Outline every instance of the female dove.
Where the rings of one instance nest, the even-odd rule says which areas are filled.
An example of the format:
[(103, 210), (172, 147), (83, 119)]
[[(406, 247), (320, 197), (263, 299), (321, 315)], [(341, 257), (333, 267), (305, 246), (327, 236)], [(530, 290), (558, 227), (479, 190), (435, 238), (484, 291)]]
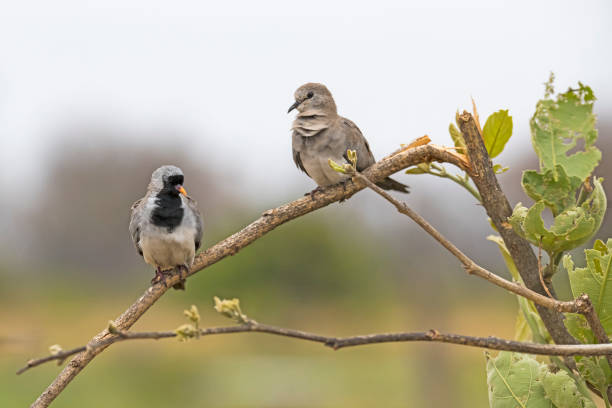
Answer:
[[(145, 262), (156, 268), (156, 274), (151, 283), (166, 282), (166, 276), (167, 270), (177, 268), (183, 277), (182, 270), (188, 271), (193, 262), (196, 251), (200, 248), (203, 228), (202, 218), (195, 201), (188, 196), (183, 186), (184, 178), (183, 172), (177, 166), (165, 165), (153, 171), (145, 196), (132, 205), (129, 229), (133, 241), (140, 255), (144, 257)], [(183, 280), (174, 286), (175, 289), (184, 289), (184, 277)]]
[[(293, 157), (296, 166), (303, 171), (317, 183), (318, 187), (310, 193), (311, 197), (323, 187), (343, 182), (351, 176), (337, 172), (330, 167), (328, 162), (329, 158), (339, 164), (350, 163), (346, 153), (348, 149), (355, 150), (357, 154), (357, 170), (362, 171), (376, 162), (367, 141), (357, 126), (350, 120), (338, 115), (336, 105), (330, 92), (323, 84), (313, 83), (307, 83), (298, 88), (295, 93), (295, 103), (289, 108), (288, 113), (295, 109), (299, 112), (292, 126), (293, 133), (292, 137)], [(408, 193), (408, 186), (389, 178), (387, 178), (376, 184), (386, 190), (393, 190)]]

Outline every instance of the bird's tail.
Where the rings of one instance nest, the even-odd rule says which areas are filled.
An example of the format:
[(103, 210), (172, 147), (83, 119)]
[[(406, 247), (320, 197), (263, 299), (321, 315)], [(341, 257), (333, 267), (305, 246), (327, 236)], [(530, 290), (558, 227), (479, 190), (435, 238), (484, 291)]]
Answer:
[(393, 190), (405, 193), (409, 193), (409, 186), (408, 186), (397, 181), (389, 177), (386, 178), (380, 182), (376, 183), (378, 186), (385, 190)]

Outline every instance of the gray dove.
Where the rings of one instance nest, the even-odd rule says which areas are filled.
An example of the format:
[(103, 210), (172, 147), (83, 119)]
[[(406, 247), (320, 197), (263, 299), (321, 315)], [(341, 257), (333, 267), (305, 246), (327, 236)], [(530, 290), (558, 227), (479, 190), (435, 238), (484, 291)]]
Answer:
[[(346, 181), (351, 176), (337, 172), (330, 167), (328, 162), (329, 158), (339, 164), (350, 163), (347, 156), (347, 149), (355, 150), (357, 154), (357, 170), (362, 171), (376, 162), (367, 141), (357, 126), (350, 120), (338, 115), (336, 105), (330, 92), (323, 84), (313, 83), (307, 83), (298, 88), (295, 93), (295, 103), (289, 107), (288, 113), (295, 109), (299, 112), (292, 126), (293, 133), (292, 137), (293, 157), (296, 166), (303, 171), (317, 183), (318, 187), (309, 194), (313, 197), (321, 188)], [(386, 190), (393, 190), (408, 193), (408, 186), (387, 177), (376, 185)]]
[(132, 239), (139, 253), (144, 258), (145, 262), (156, 268), (156, 274), (151, 283), (156, 283), (162, 281), (166, 285), (166, 278), (165, 273), (172, 269), (177, 268), (183, 279), (173, 287), (177, 289), (184, 289), (183, 269), (187, 273), (193, 262), (196, 251), (200, 248), (203, 228), (202, 218), (195, 201), (188, 196), (183, 186), (184, 178), (183, 172), (178, 167), (171, 165), (164, 165), (153, 172), (145, 196), (134, 203), (131, 208), (131, 216), (129, 228)]

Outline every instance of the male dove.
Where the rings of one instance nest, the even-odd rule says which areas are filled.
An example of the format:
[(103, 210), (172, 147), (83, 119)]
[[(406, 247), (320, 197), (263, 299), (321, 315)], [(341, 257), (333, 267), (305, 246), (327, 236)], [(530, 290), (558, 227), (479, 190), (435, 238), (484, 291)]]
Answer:
[[(330, 167), (328, 162), (329, 158), (339, 164), (350, 163), (347, 156), (347, 149), (355, 150), (357, 154), (357, 170), (362, 171), (376, 162), (367, 141), (357, 126), (350, 120), (338, 115), (336, 105), (330, 92), (323, 84), (313, 83), (306, 83), (297, 89), (295, 93), (295, 103), (289, 108), (288, 113), (295, 109), (299, 112), (292, 126), (293, 133), (292, 137), (293, 157), (296, 166), (303, 171), (317, 183), (318, 187), (310, 193), (311, 197), (323, 187), (346, 181), (351, 176), (337, 172)], [(408, 186), (387, 177), (376, 185), (386, 190), (393, 190), (408, 193)]]
[[(145, 196), (134, 203), (131, 209), (131, 216), (129, 228), (132, 239), (138, 251), (144, 258), (145, 262), (156, 268), (156, 274), (151, 283), (166, 282), (165, 272), (176, 267), (183, 278), (182, 270), (188, 271), (193, 262), (196, 251), (200, 248), (203, 228), (202, 218), (195, 201), (189, 197), (183, 187), (184, 177), (183, 172), (177, 166), (165, 165), (153, 171)], [(174, 285), (175, 289), (185, 289), (184, 280)]]

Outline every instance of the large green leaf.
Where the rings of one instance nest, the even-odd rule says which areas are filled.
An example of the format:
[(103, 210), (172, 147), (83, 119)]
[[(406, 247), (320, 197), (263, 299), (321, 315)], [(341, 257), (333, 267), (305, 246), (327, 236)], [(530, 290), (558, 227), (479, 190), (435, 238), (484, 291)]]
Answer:
[[(595, 127), (596, 118), (592, 111), (594, 98), (592, 91), (589, 87), (580, 84), (580, 88), (558, 95), (557, 99), (544, 99), (539, 101), (536, 107), (536, 111), (530, 122), (533, 146), (540, 159), (540, 166), (542, 170), (552, 170), (556, 179), (557, 175), (557, 165), (563, 166), (567, 175), (577, 177), (581, 180), (586, 179), (592, 172), (601, 158), (601, 152), (593, 145), (597, 138), (597, 131)], [(577, 146), (579, 141), (584, 144), (584, 148), (573, 151)]]
[(552, 226), (547, 229), (541, 215), (547, 204), (543, 200), (536, 202), (529, 210), (520, 203), (516, 206), (509, 221), (516, 233), (522, 236), (535, 245), (539, 245), (551, 255), (557, 254), (574, 248), (585, 243), (598, 231), (604, 216), (607, 204), (605, 193), (601, 184), (601, 179), (594, 179), (594, 190), (581, 206), (571, 206), (555, 216)]
[(527, 170), (523, 172), (522, 185), (527, 195), (536, 201), (544, 201), (547, 207), (551, 208), (553, 215), (557, 215), (567, 208), (576, 204), (575, 194), (582, 181), (577, 177), (568, 177), (562, 165), (556, 165), (555, 170), (549, 169), (539, 173), (534, 170)]
[(540, 379), (543, 365), (529, 356), (508, 352), (500, 352), (496, 358), (492, 358), (488, 353), (485, 354), (487, 359), (487, 380), (489, 391), (489, 402), (491, 408), (553, 408), (554, 406), (551, 400), (546, 397), (545, 390)]
[(589, 249), (585, 250), (586, 260), (586, 267), (576, 268), (570, 255), (565, 255), (563, 259), (563, 265), (567, 269), (573, 296), (577, 297), (584, 293), (588, 295), (606, 332), (612, 334), (612, 239), (609, 239), (606, 244), (598, 240), (594, 249)]
[(547, 395), (557, 408), (597, 408), (593, 402), (588, 396), (581, 393), (573, 379), (564, 371), (559, 371), (554, 374), (547, 370), (544, 370), (542, 377), (542, 384)]
[(513, 127), (512, 118), (508, 113), (508, 110), (499, 110), (488, 117), (482, 130), (485, 147), (491, 158), (498, 156), (503, 150), (507, 142), (511, 136)]

